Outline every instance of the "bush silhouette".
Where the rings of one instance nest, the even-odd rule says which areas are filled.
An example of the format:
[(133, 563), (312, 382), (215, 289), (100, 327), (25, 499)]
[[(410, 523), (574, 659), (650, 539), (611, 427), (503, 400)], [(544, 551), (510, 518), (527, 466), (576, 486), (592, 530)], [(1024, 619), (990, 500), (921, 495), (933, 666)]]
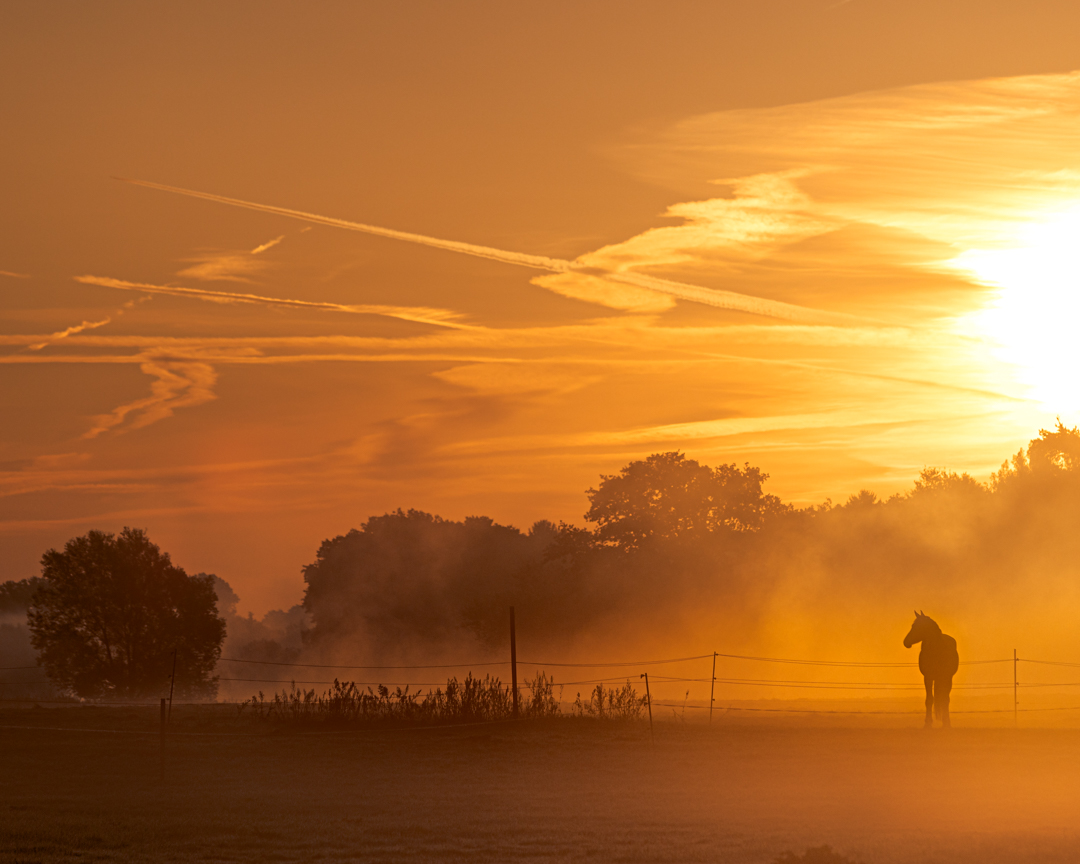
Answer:
[(776, 858), (772, 864), (857, 864), (853, 860), (836, 852), (828, 845), (808, 848), (800, 857), (789, 850)]

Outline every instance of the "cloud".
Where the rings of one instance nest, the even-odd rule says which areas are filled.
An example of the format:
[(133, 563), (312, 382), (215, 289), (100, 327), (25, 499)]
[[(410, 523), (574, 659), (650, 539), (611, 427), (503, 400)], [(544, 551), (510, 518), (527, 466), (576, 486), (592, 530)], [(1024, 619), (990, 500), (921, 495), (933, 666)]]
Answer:
[(81, 324), (69, 327), (64, 330), (53, 333), (48, 336), (46, 340), (27, 346), (29, 350), (37, 351), (42, 349), (53, 342), (90, 329), (95, 329), (111, 322), (113, 318), (109, 317), (99, 321), (93, 322), (84, 320)]
[(212, 302), (230, 304), (250, 304), (323, 310), (353, 314), (364, 314), (377, 315), (450, 328), (464, 328), (468, 326), (454, 321), (458, 314), (447, 310), (424, 307), (404, 307), (381, 305), (356, 305), (267, 297), (258, 295), (175, 286), (164, 286), (145, 283), (138, 283), (107, 277), (85, 275), (74, 278), (80, 283), (118, 289), (186, 297)]
[(603, 381), (605, 375), (595, 374), (596, 368), (589, 370), (592, 374), (584, 371), (581, 363), (521, 362), (494, 361), (486, 363), (458, 366), (434, 373), (434, 378), (481, 393), (499, 395), (519, 395), (543, 393), (553, 393), (566, 394)]
[(158, 379), (152, 385), (150, 396), (120, 406), (109, 413), (95, 417), (92, 426), (82, 437), (86, 439), (92, 439), (110, 430), (139, 429), (171, 416), (177, 408), (196, 406), (217, 399), (212, 389), (218, 377), (212, 367), (204, 363), (147, 360), (141, 364), (141, 371)]
[(245, 283), (254, 283), (253, 277), (269, 268), (272, 264), (255, 257), (281, 243), (285, 235), (281, 235), (245, 252), (211, 252), (184, 260), (195, 263), (179, 271), (177, 275), (202, 281), (229, 281)]
[(57, 454), (43, 454), (34, 458), (31, 467), (35, 469), (49, 470), (67, 468), (83, 464), (90, 459), (90, 454), (85, 452), (68, 452)]
[(531, 284), (550, 290), (563, 296), (630, 312), (661, 312), (675, 306), (675, 297), (653, 290), (617, 284), (608, 279), (576, 272), (537, 276), (530, 280)]
[(283, 241), (286, 235), (281, 235), (256, 247), (250, 251), (250, 255), (257, 255), (277, 245)]
[(717, 290), (657, 277), (645, 276), (623, 270), (615, 272), (589, 264), (497, 249), (492, 247), (447, 240), (268, 205), (144, 181), (116, 178), (140, 186), (331, 226), (418, 244), (521, 266), (561, 273), (580, 271), (588, 275), (669, 295), (673, 297), (719, 308), (807, 323), (855, 323), (857, 318), (725, 290)]
[(835, 230), (841, 222), (813, 214), (814, 202), (795, 182), (813, 172), (805, 170), (792, 170), (718, 181), (732, 188), (733, 197), (681, 203), (670, 206), (664, 216), (682, 220), (680, 225), (651, 229), (621, 243), (608, 246), (581, 257), (582, 262), (615, 270), (632, 266), (670, 267), (707, 257), (712, 265), (762, 259), (778, 246)]
[(3, 276), (11, 278), (24, 279), (28, 279), (32, 277), (28, 274), (26, 274), (10, 271), (0, 270), (0, 276)]
[(238, 254), (228, 253), (212, 253), (185, 260), (197, 262), (179, 271), (177, 275), (202, 281), (228, 281), (250, 283), (255, 280), (248, 278), (268, 268), (269, 263), (251, 257), (251, 253)]
[(1019, 223), (1080, 193), (1080, 176), (1074, 156), (1080, 146), (1080, 127), (1076, 123), (1076, 107), (1080, 98), (1080, 72), (919, 85), (770, 108), (725, 111), (691, 117), (620, 150), (616, 156), (637, 175), (671, 188), (698, 186), (704, 177), (788, 177), (802, 200), (762, 200), (783, 219), (794, 210), (825, 225), (859, 223), (906, 230), (947, 243), (967, 244), (1008, 240)]

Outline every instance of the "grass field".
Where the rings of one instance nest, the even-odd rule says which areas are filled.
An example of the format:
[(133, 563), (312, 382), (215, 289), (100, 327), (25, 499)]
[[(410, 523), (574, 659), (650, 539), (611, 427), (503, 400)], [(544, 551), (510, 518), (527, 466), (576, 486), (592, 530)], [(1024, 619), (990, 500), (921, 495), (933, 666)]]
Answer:
[[(52, 728), (154, 730), (157, 712), (146, 709), (67, 709), (6, 711), (0, 717), (0, 728), (0, 861), (419, 861), (772, 862), (781, 852), (828, 844), (851, 859), (872, 864), (928, 862), (1076, 862), (1080, 857), (1080, 732), (1064, 730), (806, 728), (788, 726), (658, 724), (654, 744), (645, 725), (567, 719), (481, 726), (362, 731), (324, 735), (268, 733), (171, 736), (166, 781), (160, 781), (158, 737)], [(176, 729), (191, 731), (203, 720), (177, 714)]]

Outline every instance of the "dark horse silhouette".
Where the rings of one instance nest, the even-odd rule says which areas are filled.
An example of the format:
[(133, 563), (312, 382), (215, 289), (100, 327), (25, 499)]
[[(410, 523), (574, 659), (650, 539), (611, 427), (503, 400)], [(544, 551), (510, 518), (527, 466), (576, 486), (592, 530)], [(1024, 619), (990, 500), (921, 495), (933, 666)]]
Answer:
[(926, 693), (926, 709), (925, 726), (931, 727), (935, 712), (943, 727), (950, 727), (949, 702), (953, 676), (958, 670), (959, 660), (956, 639), (943, 633), (937, 623), (917, 610), (915, 620), (904, 641), (904, 646), (909, 648), (918, 641), (922, 643), (919, 659), (919, 668), (924, 677)]

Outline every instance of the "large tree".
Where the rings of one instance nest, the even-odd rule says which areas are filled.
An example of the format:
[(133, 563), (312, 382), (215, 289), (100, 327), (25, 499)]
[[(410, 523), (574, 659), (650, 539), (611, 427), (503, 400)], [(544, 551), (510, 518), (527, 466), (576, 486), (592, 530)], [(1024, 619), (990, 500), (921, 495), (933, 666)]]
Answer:
[(314, 645), (335, 639), (364, 641), (369, 652), (406, 652), (415, 644), (453, 643), (468, 633), (495, 645), (506, 638), (506, 607), (514, 603), (524, 606), (537, 588), (533, 576), (542, 568), (543, 554), (556, 530), (550, 523), (539, 523), (527, 534), (484, 517), (469, 517), (462, 521), (445, 520), (422, 511), (398, 511), (370, 518), (359, 529), (323, 542), (314, 562), (303, 569), (307, 588), (304, 605), (315, 623), (307, 639)]
[(762, 485), (770, 476), (747, 463), (743, 469), (731, 464), (711, 469), (677, 452), (667, 452), (629, 463), (616, 475), (602, 475), (599, 488), (586, 490), (591, 506), (584, 518), (598, 524), (597, 537), (601, 542), (629, 550), (639, 548), (651, 539), (684, 539), (726, 532), (759, 531), (768, 518), (791, 510), (775, 496), (762, 493)]
[(68, 541), (62, 553), (52, 549), (43, 554), (41, 578), (32, 599), (28, 615), (33, 645), (50, 679), (58, 686), (79, 696), (134, 698), (160, 694), (168, 686), (173, 656), (176, 651), (176, 690), (179, 695), (209, 697), (216, 693), (217, 679), (212, 674), (218, 660), (225, 631), (224, 621), (218, 616), (212, 576), (189, 576), (139, 530), (125, 528), (118, 536), (95, 531)]

